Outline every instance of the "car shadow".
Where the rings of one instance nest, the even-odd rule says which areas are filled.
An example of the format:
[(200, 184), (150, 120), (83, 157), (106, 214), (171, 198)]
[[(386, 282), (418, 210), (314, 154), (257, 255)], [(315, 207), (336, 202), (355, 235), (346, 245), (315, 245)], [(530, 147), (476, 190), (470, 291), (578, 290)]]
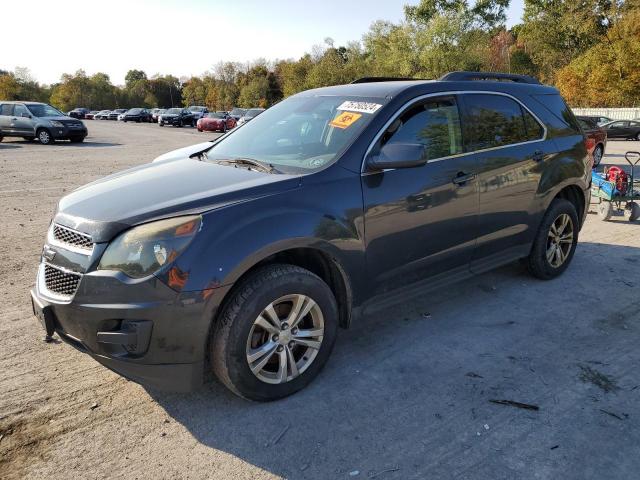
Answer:
[(22, 148), (22, 145), (9, 143), (3, 143), (5, 142), (1, 143), (0, 144), (0, 150), (6, 150), (11, 149)]
[[(253, 403), (237, 398), (214, 380), (190, 395), (147, 390), (172, 419), (185, 427), (200, 444), (229, 453), (264, 470), (286, 478), (426, 478), (447, 478), (454, 472), (474, 471), (493, 478), (553, 470), (557, 478), (583, 467), (584, 447), (596, 456), (633, 454), (630, 444), (597, 440), (605, 427), (595, 399), (603, 397), (597, 388), (587, 389), (578, 376), (581, 362), (605, 362), (608, 370), (625, 377), (624, 385), (639, 385), (640, 371), (627, 367), (640, 361), (638, 322), (629, 321), (626, 331), (606, 320), (626, 316), (638, 321), (640, 306), (636, 294), (640, 278), (629, 280), (629, 271), (640, 269), (640, 248), (588, 242), (580, 244), (571, 266), (560, 278), (547, 282), (534, 279), (517, 263), (448, 288), (426, 293), (420, 298), (361, 320), (349, 330), (341, 330), (331, 359), (320, 376), (305, 389), (288, 398), (270, 403)], [(540, 405), (540, 412), (492, 404), (490, 399), (504, 399)], [(615, 399), (619, 409), (634, 409), (633, 392), (619, 391)], [(564, 458), (562, 465), (548, 463), (549, 448), (561, 444)], [(602, 283), (617, 290), (615, 306), (602, 302)], [(592, 470), (606, 476), (606, 466), (590, 462)], [(575, 432), (560, 425), (582, 425)], [(507, 453), (518, 457), (517, 464), (508, 460)], [(580, 438), (591, 438), (588, 447)]]

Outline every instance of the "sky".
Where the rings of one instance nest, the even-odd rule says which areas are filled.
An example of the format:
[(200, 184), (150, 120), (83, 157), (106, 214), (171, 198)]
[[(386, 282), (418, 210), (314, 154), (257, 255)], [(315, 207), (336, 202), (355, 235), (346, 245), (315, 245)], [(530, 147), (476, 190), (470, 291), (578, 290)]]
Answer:
[[(2, 38), (17, 40), (19, 48), (4, 48), (0, 50), (0, 69), (13, 70), (17, 67), (27, 67), (38, 82), (50, 84), (59, 81), (61, 74), (83, 69), (90, 75), (97, 72), (107, 73), (114, 84), (122, 84), (127, 70), (142, 69), (150, 76), (159, 73), (175, 75), (179, 77), (204, 74), (220, 61), (248, 62), (262, 57), (268, 60), (298, 58), (329, 36), (338, 45), (361, 39), (373, 21), (381, 19), (397, 22), (403, 18), (403, 5), (419, 3), (415, 0), (133, 0), (66, 0), (62, 2), (47, 0), (30, 0), (27, 15), (21, 2), (2, 2)], [(522, 15), (522, 0), (512, 0), (508, 15), (507, 26), (518, 23)]]

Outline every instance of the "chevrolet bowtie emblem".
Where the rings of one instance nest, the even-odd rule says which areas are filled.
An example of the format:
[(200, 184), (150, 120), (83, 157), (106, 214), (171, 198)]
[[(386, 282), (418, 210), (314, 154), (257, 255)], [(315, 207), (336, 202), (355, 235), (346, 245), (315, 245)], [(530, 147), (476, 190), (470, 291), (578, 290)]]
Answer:
[(46, 244), (43, 248), (42, 255), (47, 261), (52, 261), (54, 258), (56, 254), (57, 253), (48, 246)]

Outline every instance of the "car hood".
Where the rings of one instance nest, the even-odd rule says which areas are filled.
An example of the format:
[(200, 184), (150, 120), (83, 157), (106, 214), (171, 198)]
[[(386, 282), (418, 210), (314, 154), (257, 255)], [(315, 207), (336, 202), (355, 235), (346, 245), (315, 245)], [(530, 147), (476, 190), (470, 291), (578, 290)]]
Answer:
[(60, 200), (55, 222), (91, 235), (95, 242), (107, 242), (120, 232), (131, 226), (157, 219), (186, 214), (200, 213), (217, 208), (295, 188), (299, 185), (299, 176), (265, 173), (186, 158), (178, 161), (144, 165), (109, 176), (80, 188)]
[(194, 154), (199, 153), (207, 149), (212, 148), (213, 143), (210, 141), (205, 142), (185, 147), (168, 152), (157, 157), (151, 163), (155, 163), (176, 160), (180, 160), (189, 157)]

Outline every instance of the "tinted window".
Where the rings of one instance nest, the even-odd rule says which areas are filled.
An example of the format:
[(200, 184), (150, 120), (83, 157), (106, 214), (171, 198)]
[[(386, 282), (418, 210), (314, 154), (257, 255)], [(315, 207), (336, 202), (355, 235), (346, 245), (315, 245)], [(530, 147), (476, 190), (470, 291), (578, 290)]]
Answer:
[(2, 104), (0, 107), (0, 115), (8, 116), (12, 115), (13, 109), (13, 104)]
[(522, 113), (523, 113), (526, 132), (526, 138), (530, 141), (542, 139), (544, 136), (544, 129), (540, 123), (536, 120), (530, 112), (525, 109), (521, 107)]
[(578, 120), (582, 128), (586, 130), (593, 129), (597, 127), (597, 123), (596, 120), (590, 117), (577, 117)]
[[(526, 112), (531, 118), (526, 121), (520, 104), (514, 100), (506, 96), (486, 94), (469, 94), (464, 96), (464, 101), (466, 109), (465, 126), (465, 131), (468, 137), (468, 146), (471, 151), (519, 143), (541, 137), (541, 128), (532, 116)], [(530, 124), (531, 136), (528, 132), (526, 123)]]
[(463, 152), (461, 129), (458, 108), (453, 98), (431, 100), (411, 107), (398, 118), (392, 124), (382, 137), (381, 145), (397, 143), (417, 143), (425, 146), (427, 158), (431, 160), (457, 154)]
[(609, 124), (608, 128), (623, 128), (627, 126), (628, 126), (628, 122), (620, 121), (618, 122), (616, 122)]
[(543, 95), (532, 95), (533, 98), (540, 103), (556, 117), (572, 130), (576, 133), (580, 133), (580, 128), (577, 120), (560, 95), (556, 94), (547, 94)]
[(64, 114), (49, 105), (45, 104), (29, 104), (28, 108), (34, 116), (39, 117), (48, 117), (65, 116)]

